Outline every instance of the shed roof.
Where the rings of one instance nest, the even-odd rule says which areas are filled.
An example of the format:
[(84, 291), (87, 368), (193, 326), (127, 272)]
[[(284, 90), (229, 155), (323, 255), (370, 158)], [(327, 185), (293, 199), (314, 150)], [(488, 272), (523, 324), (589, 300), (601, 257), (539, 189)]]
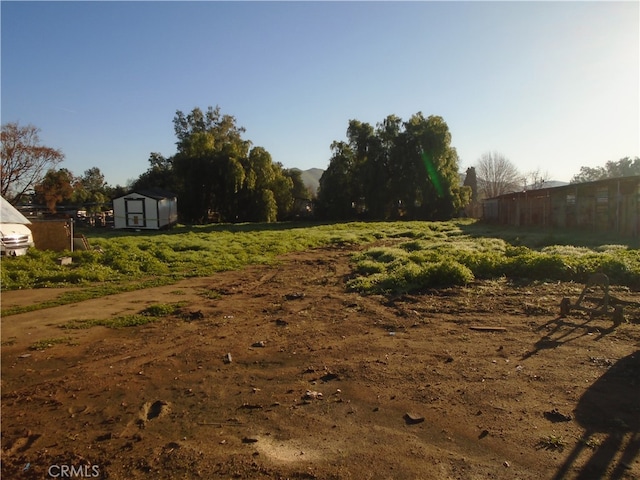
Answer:
[(151, 188), (149, 189), (138, 189), (132, 190), (127, 193), (115, 198), (120, 198), (132, 195), (137, 193), (137, 194), (158, 200), (176, 198), (177, 196), (175, 193), (165, 190), (158, 188)]

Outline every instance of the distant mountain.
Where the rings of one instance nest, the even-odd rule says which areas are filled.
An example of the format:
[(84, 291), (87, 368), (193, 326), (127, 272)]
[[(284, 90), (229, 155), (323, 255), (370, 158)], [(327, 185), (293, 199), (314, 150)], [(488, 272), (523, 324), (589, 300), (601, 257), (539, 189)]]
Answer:
[(313, 193), (313, 194), (317, 194), (318, 189), (319, 185), (319, 181), (321, 177), (324, 172), (324, 170), (317, 168), (312, 168), (307, 170), (301, 171), (301, 177), (304, 183)]

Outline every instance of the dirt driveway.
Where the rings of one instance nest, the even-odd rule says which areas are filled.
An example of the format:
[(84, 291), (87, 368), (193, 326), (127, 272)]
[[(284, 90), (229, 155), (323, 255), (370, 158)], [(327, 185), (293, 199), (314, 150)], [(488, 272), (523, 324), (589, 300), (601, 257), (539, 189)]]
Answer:
[[(287, 255), (278, 267), (253, 267), (205, 278), (2, 318), (2, 479), (64, 478), (65, 471), (78, 477), (121, 479), (261, 478), (332, 479), (638, 479), (640, 473), (640, 308), (627, 307), (627, 322), (615, 327), (609, 317), (590, 319), (582, 313), (558, 319), (560, 301), (564, 295), (576, 300), (583, 286), (565, 283), (512, 286), (505, 281), (479, 282), (469, 286), (390, 298), (345, 292), (345, 281), (351, 273), (348, 249), (329, 249)], [(95, 326), (81, 331), (59, 328), (70, 320), (101, 319), (139, 312), (151, 304), (185, 302), (180, 313), (144, 326), (115, 329)], [(3, 307), (33, 301), (32, 292), (3, 292)], [(637, 302), (637, 292), (616, 288), (616, 297)], [(60, 291), (40, 290), (40, 298), (55, 297)]]

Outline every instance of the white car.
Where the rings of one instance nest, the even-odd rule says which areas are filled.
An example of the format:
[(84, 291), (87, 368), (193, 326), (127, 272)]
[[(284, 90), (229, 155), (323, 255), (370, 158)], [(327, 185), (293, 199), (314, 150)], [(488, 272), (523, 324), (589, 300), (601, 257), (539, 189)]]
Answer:
[(34, 247), (33, 235), (30, 228), (26, 225), (32, 223), (8, 202), (4, 198), (0, 196), (0, 255), (16, 256), (25, 255), (29, 247)]

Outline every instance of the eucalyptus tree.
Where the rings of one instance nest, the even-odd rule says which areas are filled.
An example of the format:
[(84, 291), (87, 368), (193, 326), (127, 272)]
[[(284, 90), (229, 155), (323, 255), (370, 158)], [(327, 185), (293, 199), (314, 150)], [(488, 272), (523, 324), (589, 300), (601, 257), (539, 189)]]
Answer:
[(433, 115), (426, 118), (419, 112), (405, 122), (402, 137), (403, 156), (398, 161), (403, 167), (398, 177), (400, 185), (404, 188), (404, 197), (407, 211), (413, 219), (443, 220), (452, 218), (458, 211), (469, 203), (471, 192), (469, 188), (460, 186), (459, 173), (459, 160), (456, 150), (451, 145), (451, 136), (448, 126), (442, 117)]
[(288, 215), (293, 205), (293, 181), (284, 171), (281, 164), (274, 162), (268, 151), (243, 138), (244, 129), (237, 126), (234, 116), (221, 114), (219, 107), (210, 107), (204, 112), (196, 107), (188, 114), (178, 111), (174, 119), (174, 129), (176, 134), (178, 151), (171, 161), (171, 170), (176, 182), (180, 199), (178, 204), (184, 217), (188, 220), (205, 223), (214, 212), (222, 221), (237, 222), (273, 222)]
[(405, 122), (395, 115), (390, 115), (374, 129), (367, 123), (351, 120), (347, 132), (347, 142), (335, 142), (332, 146), (333, 154), (329, 167), (321, 180), (318, 202), (321, 211), (332, 218), (344, 218), (357, 213), (366, 213), (369, 218), (384, 219), (395, 217), (422, 219), (449, 219), (470, 200), (470, 188), (460, 186), (458, 171), (458, 156), (451, 144), (451, 136), (447, 125), (441, 117), (433, 116), (426, 118), (419, 112)]
[(181, 183), (179, 178), (174, 174), (173, 167), (173, 157), (166, 158), (161, 154), (156, 152), (152, 152), (148, 160), (149, 164), (149, 168), (135, 180), (133, 187), (137, 189), (160, 188), (168, 191), (175, 192), (181, 190)]
[(345, 142), (336, 142), (331, 144), (332, 156), (329, 165), (321, 177), (319, 183), (317, 202), (317, 214), (322, 218), (341, 220), (354, 218), (357, 199), (357, 190), (354, 186), (355, 156), (350, 146)]
[(220, 108), (209, 107), (206, 112), (196, 107), (188, 115), (178, 110), (174, 118), (174, 129), (177, 139), (177, 152), (172, 161), (174, 174), (181, 180), (179, 195), (179, 207), (185, 220), (203, 223), (208, 221), (211, 214), (215, 212), (224, 220), (235, 221), (237, 216), (237, 194), (243, 186), (246, 174), (242, 162), (247, 158), (251, 142), (242, 139), (243, 128), (237, 127), (234, 116), (220, 114)]

